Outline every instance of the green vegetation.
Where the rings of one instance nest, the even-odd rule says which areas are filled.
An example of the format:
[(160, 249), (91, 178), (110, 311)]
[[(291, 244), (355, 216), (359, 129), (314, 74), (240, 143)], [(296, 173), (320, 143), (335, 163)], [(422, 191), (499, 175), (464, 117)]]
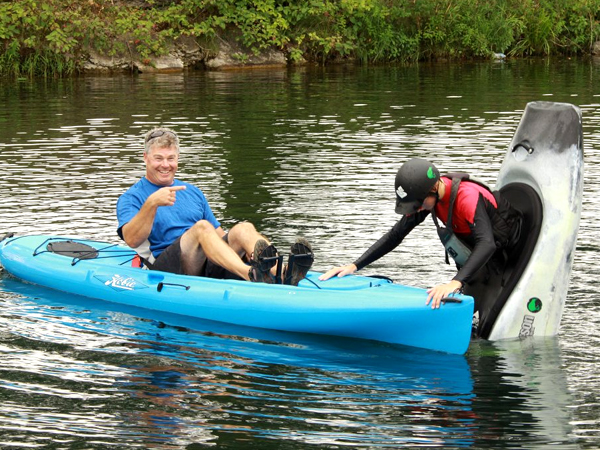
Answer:
[(74, 73), (81, 68), (90, 50), (109, 56), (134, 55), (149, 64), (154, 56), (164, 54), (178, 37), (192, 37), (207, 53), (216, 50), (219, 38), (233, 39), (257, 54), (272, 47), (284, 51), (290, 62), (306, 60), (323, 64), (335, 59), (353, 58), (363, 63), (405, 62), (444, 58), (486, 58), (499, 51), (514, 56), (563, 54), (568, 55), (589, 54), (592, 44), (600, 38), (600, 0), (411, 0), (148, 0), (144, 1), (92, 0), (0, 0), (0, 74), (19, 76), (59, 76)]

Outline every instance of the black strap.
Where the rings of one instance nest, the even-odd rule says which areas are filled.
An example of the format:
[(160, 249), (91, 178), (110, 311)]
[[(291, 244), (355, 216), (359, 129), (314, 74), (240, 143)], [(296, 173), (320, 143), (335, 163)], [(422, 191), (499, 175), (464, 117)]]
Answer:
[(454, 206), (458, 191), (460, 183), (462, 182), (461, 178), (452, 178), (452, 183), (450, 200), (448, 216), (446, 227), (453, 234), (452, 222), (453, 212)]
[[(448, 215), (446, 224), (445, 228), (440, 225), (437, 218), (435, 211), (435, 206), (432, 210), (432, 217), (440, 238), (444, 246), (453, 233), (452, 224), (452, 220), (454, 205), (457, 195), (460, 184), (463, 178), (458, 176), (452, 178), (452, 182)], [(446, 249), (445, 254), (445, 262), (450, 265), (448, 251)]]
[(154, 270), (154, 264), (152, 263), (147, 259), (138, 254), (144, 266), (145, 266), (150, 270)]

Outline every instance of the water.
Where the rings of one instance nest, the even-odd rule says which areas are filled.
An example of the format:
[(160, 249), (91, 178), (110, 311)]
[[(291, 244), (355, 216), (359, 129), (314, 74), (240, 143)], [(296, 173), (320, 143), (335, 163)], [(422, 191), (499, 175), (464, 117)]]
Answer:
[[(99, 77), (33, 82), (1, 82), (0, 161), (4, 174), (0, 179), (0, 231), (65, 235), (117, 242), (114, 208), (119, 194), (144, 173), (141, 155), (143, 132), (158, 124), (176, 128), (183, 142), (179, 177), (202, 187), (224, 227), (249, 219), (283, 249), (300, 233), (315, 244), (317, 271), (352, 261), (395, 223), (393, 179), (400, 162), (410, 156), (427, 156), (444, 171), (466, 170), (492, 185), (526, 103), (533, 100), (565, 101), (582, 107), (584, 120), (585, 178), (583, 214), (567, 305), (558, 337), (504, 342), (473, 341), (466, 356), (453, 356), (370, 342), (253, 329), (126, 308), (49, 291), (0, 275), (0, 448), (323, 448), (469, 447), (474, 448), (596, 448), (600, 446), (600, 299), (595, 288), (600, 242), (598, 193), (600, 173), (600, 65), (595, 61), (565, 60), (370, 68), (337, 67), (322, 69)], [(432, 223), (414, 232), (400, 248), (363, 271), (389, 276), (404, 284), (426, 287), (451, 279), (453, 272), (443, 262), (443, 248), (437, 243)]]

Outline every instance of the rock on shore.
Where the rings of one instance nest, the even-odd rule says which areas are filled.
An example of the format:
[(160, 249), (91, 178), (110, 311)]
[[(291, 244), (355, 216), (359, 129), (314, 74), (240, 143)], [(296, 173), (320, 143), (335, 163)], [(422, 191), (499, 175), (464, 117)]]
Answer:
[(218, 49), (209, 51), (204, 49), (191, 37), (178, 38), (172, 45), (167, 55), (143, 59), (131, 45), (128, 46), (129, 52), (116, 56), (107, 56), (91, 50), (87, 59), (84, 63), (84, 72), (106, 72), (110, 73), (119, 72), (171, 72), (182, 71), (188, 68), (195, 68), (202, 67), (209, 70), (222, 70), (255, 67), (285, 67), (287, 63), (286, 55), (281, 51), (269, 50), (256, 55), (251, 50), (243, 48), (233, 40), (219, 40)]

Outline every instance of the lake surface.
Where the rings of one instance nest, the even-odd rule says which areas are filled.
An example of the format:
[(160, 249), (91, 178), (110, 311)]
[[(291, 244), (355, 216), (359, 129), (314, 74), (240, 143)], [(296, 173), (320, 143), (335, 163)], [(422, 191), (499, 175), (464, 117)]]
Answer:
[[(414, 156), (430, 158), (443, 171), (467, 171), (492, 185), (527, 102), (542, 100), (574, 103), (583, 110), (585, 168), (584, 205), (574, 266), (560, 334), (552, 338), (499, 342), (473, 341), (466, 356), (453, 356), (364, 341), (261, 330), (161, 314), (79, 298), (21, 283), (2, 273), (0, 279), (0, 448), (276, 448), (547, 448), (600, 448), (600, 296), (596, 287), (600, 254), (600, 203), (600, 61), (555, 60), (365, 68), (350, 67), (78, 78), (66, 80), (0, 82), (0, 145), (0, 232), (55, 234), (118, 242), (114, 209), (118, 196), (143, 174), (142, 152), (143, 134), (154, 125), (170, 126), (181, 135), (182, 149), (179, 177), (202, 187), (223, 226), (250, 219), (284, 251), (298, 234), (308, 237), (315, 247), (317, 271), (352, 261), (395, 223), (393, 180), (401, 161)], [(426, 221), (399, 248), (362, 272), (387, 276), (403, 284), (428, 287), (452, 278), (432, 223)]]

